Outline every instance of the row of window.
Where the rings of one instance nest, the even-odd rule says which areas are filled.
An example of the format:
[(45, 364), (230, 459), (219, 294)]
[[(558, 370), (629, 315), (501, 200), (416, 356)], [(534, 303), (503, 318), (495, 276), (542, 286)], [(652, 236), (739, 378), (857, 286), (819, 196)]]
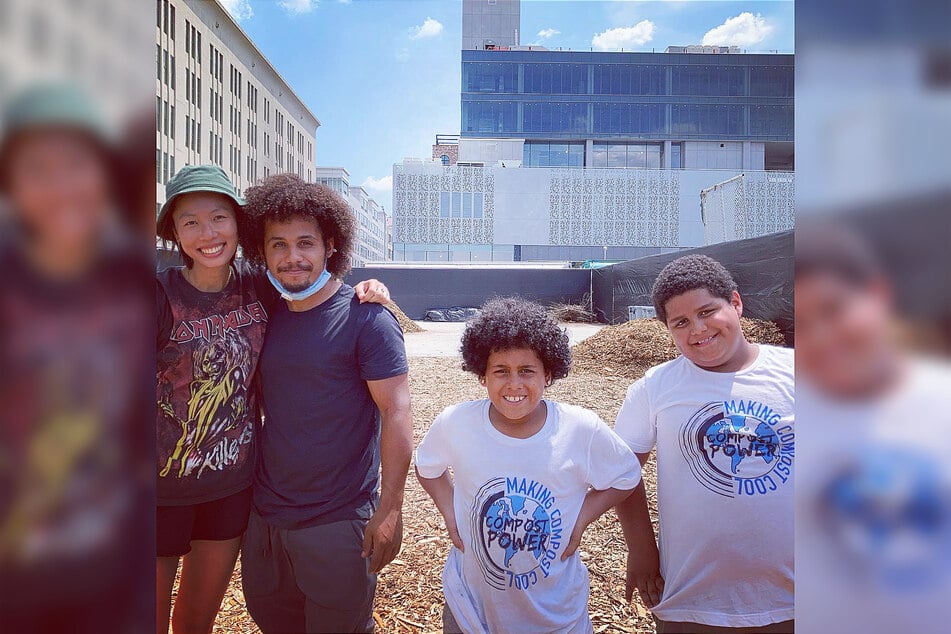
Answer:
[(163, 31), (171, 40), (175, 40), (175, 6), (170, 3), (169, 0), (157, 0), (157, 27)]
[(223, 84), (223, 53), (219, 51), (211, 44), (209, 44), (210, 62), (210, 69), (211, 75), (219, 84)]
[(190, 69), (186, 69), (186, 101), (201, 109), (201, 80), (199, 76)]
[(185, 143), (186, 147), (198, 153), (201, 153), (201, 126), (199, 121), (186, 114), (185, 119)]
[(585, 143), (572, 143), (526, 142), (523, 147), (523, 166), (530, 167), (584, 167)]
[(175, 174), (175, 156), (158, 149), (156, 151), (156, 181), (164, 185)]
[(174, 55), (157, 44), (157, 79), (173, 90), (175, 90), (175, 60)]
[(186, 29), (185, 50), (187, 54), (199, 64), (201, 64), (201, 34), (197, 27), (193, 25), (186, 19), (185, 23)]
[[(462, 103), (462, 130), (472, 133), (507, 133), (612, 134), (690, 136), (726, 135), (732, 137), (782, 137), (792, 139), (794, 131), (794, 106), (720, 104), (647, 104), (603, 103), (593, 104), (589, 121), (588, 104), (573, 102), (550, 103), (530, 102), (520, 104), (511, 101), (493, 102), (478, 101)], [(666, 111), (669, 107), (670, 122), (668, 127)], [(521, 105), (521, 125), (518, 119)]]
[(482, 219), (484, 214), (484, 194), (479, 192), (440, 192), (440, 201), (439, 214), (440, 218), (455, 218)]
[(660, 169), (662, 163), (661, 158), (662, 148), (661, 144), (594, 143), (592, 149), (591, 167), (611, 167)]
[(156, 97), (156, 130), (173, 140), (175, 139), (175, 129), (176, 125), (175, 112), (175, 106), (160, 97)]
[(610, 95), (660, 95), (794, 97), (794, 70), (792, 66), (654, 65), (632, 64), (515, 63), (511, 62), (465, 62), (463, 66), (463, 92), (516, 94), (583, 95), (587, 94)]
[[(662, 164), (662, 144), (654, 143), (593, 143), (590, 167), (659, 168)], [(581, 142), (526, 142), (523, 147), (523, 167), (585, 167), (585, 144)], [(682, 168), (682, 151), (681, 144), (673, 143), (671, 155), (671, 168)]]

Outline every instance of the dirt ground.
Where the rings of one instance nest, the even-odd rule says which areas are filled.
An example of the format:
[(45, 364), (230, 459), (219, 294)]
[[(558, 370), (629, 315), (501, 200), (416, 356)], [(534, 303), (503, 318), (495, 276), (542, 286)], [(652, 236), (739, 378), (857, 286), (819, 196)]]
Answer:
[[(407, 480), (404, 509), (404, 534), (401, 554), (379, 576), (374, 615), (379, 633), (414, 632), (440, 632), (442, 607), (441, 574), (450, 543), (445, 533), (442, 518), (412, 474)], [(596, 634), (615, 632), (654, 632), (650, 614), (636, 598), (630, 606), (624, 601), (623, 592), (626, 552), (621, 531), (614, 512), (610, 511), (587, 530), (580, 551), (591, 577), (589, 608)], [(486, 393), (473, 376), (462, 371), (458, 358), (410, 358), (410, 379), (414, 417), (414, 441), (419, 442), (433, 419), (446, 406), (461, 401), (484, 397)], [(590, 408), (612, 425), (631, 379), (573, 371), (569, 377), (555, 383), (545, 395), (550, 398)], [(224, 599), (214, 633), (255, 633), (260, 632), (247, 613), (241, 588), (240, 563)], [(656, 502), (653, 498), (654, 464), (653, 459), (645, 466), (644, 473), (656, 528)]]

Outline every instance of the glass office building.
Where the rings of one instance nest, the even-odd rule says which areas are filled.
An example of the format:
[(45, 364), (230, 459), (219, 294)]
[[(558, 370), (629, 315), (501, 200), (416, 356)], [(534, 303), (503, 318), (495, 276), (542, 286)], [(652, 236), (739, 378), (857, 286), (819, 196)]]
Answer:
[(623, 135), (652, 140), (706, 140), (793, 141), (794, 62), (791, 54), (711, 54), (464, 50), (462, 54), (462, 134), (466, 137), (569, 139), (611, 139)]

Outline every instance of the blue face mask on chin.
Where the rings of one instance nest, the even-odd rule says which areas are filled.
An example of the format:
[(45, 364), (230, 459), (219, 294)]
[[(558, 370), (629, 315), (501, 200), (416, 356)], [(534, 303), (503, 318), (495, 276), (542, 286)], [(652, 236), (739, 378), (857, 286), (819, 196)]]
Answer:
[(290, 291), (284, 287), (278, 279), (269, 270), (265, 273), (268, 279), (274, 287), (280, 294), (283, 299), (290, 301), (301, 301), (309, 298), (322, 289), (331, 280), (331, 275), (325, 268), (315, 282), (305, 289), (295, 292)]

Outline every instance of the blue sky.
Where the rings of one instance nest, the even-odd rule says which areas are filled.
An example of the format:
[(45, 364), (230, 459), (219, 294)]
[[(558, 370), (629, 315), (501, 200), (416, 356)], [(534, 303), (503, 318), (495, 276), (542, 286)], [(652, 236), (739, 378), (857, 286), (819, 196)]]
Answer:
[[(462, 0), (220, 0), (322, 123), (317, 131), (316, 164), (345, 167), (351, 175), (351, 185), (362, 185), (390, 212), (392, 165), (407, 157), (429, 157), (436, 133), (458, 135), (460, 123), (460, 59)], [(669, 45), (705, 43), (735, 44), (748, 51), (794, 52), (794, 5), (792, 1), (639, 0), (521, 0), (521, 44), (539, 44), (552, 48), (662, 51)]]

